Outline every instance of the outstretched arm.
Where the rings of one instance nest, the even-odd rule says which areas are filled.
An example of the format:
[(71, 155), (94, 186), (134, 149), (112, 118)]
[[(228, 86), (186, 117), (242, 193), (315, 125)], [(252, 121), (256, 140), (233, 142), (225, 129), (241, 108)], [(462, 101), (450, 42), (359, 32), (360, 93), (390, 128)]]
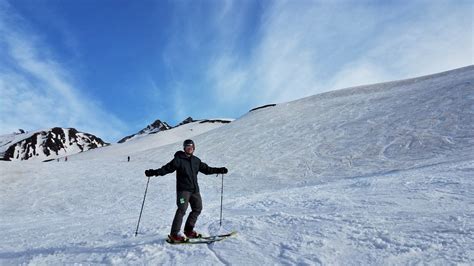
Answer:
[(149, 169), (145, 171), (145, 175), (148, 176), (161, 176), (174, 172), (177, 168), (177, 163), (176, 159), (174, 159), (168, 163), (160, 168), (158, 169)]
[(227, 168), (223, 167), (218, 168), (210, 167), (206, 164), (202, 162), (201, 162), (199, 167), (199, 171), (207, 175), (212, 174), (225, 174), (228, 172)]

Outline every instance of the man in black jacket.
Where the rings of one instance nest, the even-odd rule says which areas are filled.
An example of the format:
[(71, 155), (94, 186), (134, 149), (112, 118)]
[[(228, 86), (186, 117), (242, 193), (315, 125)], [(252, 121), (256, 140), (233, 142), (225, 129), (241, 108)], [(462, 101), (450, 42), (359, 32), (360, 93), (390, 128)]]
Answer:
[(184, 233), (188, 238), (197, 238), (201, 236), (193, 229), (202, 209), (202, 202), (197, 177), (198, 171), (207, 175), (212, 174), (225, 174), (229, 171), (225, 167), (217, 168), (210, 167), (204, 163), (197, 157), (192, 154), (195, 150), (195, 145), (193, 141), (189, 139), (184, 141), (183, 146), (184, 151), (175, 152), (174, 159), (165, 165), (158, 169), (150, 169), (145, 171), (145, 176), (162, 176), (176, 171), (177, 209), (173, 222), (169, 239), (173, 242), (180, 242), (185, 241), (185, 237), (179, 235), (183, 218), (190, 203), (192, 210), (187, 219), (185, 224)]

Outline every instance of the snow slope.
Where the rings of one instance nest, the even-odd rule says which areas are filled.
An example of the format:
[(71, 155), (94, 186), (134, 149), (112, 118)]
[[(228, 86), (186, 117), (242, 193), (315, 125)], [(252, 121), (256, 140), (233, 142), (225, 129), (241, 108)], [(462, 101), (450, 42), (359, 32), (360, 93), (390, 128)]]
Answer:
[[(177, 127), (155, 133), (154, 134), (142, 135), (132, 138), (123, 143), (114, 144), (94, 150), (92, 150), (87, 153), (78, 154), (73, 157), (69, 157), (73, 160), (102, 160), (107, 158), (113, 160), (119, 159), (125, 161), (129, 155), (134, 160), (136, 154), (140, 154), (144, 151), (167, 145), (172, 143), (181, 142), (186, 139), (195, 137), (196, 136), (220, 127), (226, 124), (222, 123), (204, 122), (209, 120), (203, 121), (198, 121), (184, 124)], [(232, 121), (232, 119), (228, 119), (225, 121)]]
[[(474, 66), (430, 76), (330, 92), (251, 112), (229, 124), (192, 137), (197, 145), (196, 155), (211, 166), (226, 166), (231, 171), (225, 176), (223, 226), (219, 227), (221, 177), (200, 175), (199, 179), (204, 205), (197, 229), (206, 234), (231, 230), (240, 231), (236, 237), (212, 245), (189, 246), (172, 246), (165, 243), (175, 209), (175, 175), (151, 178), (139, 234), (133, 237), (146, 183), (144, 169), (160, 167), (171, 159), (175, 151), (181, 148), (181, 138), (158, 144), (152, 135), (123, 144), (124, 150), (115, 150), (114, 145), (70, 157), (68, 163), (0, 162), (0, 264), (62, 264), (66, 263), (105, 264), (186, 264), (209, 265), (233, 264), (242, 265), (307, 264), (370, 265), (393, 264), (473, 264), (474, 257)], [(129, 164), (123, 159), (125, 153), (133, 158)]]

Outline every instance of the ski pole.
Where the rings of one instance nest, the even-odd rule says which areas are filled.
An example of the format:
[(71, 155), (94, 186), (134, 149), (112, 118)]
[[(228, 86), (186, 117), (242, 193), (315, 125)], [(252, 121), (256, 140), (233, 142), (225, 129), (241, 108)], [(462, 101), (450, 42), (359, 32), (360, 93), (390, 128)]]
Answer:
[(148, 181), (147, 182), (145, 191), (143, 200), (140, 213), (137, 226), (135, 234), (135, 236), (137, 236), (140, 222), (142, 214), (142, 213), (144, 206), (146, 196), (149, 182), (150, 181), (150, 177), (148, 177)]
[(220, 228), (222, 225), (222, 217), (223, 201), (223, 191), (224, 187), (223, 183), (224, 179), (224, 174), (222, 174), (222, 180), (221, 184), (222, 182), (221, 189), (221, 201), (220, 216)]

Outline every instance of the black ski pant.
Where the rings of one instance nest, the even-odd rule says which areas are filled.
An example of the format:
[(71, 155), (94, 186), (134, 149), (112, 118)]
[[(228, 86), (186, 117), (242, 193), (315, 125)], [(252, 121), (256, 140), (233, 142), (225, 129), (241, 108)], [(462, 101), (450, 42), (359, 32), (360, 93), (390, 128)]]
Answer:
[(188, 217), (186, 221), (184, 231), (191, 231), (193, 230), (198, 217), (202, 210), (202, 201), (201, 196), (199, 192), (195, 192), (195, 193), (187, 191), (177, 191), (177, 210), (174, 217), (171, 230), (171, 234), (174, 235), (178, 234), (181, 228), (182, 222), (189, 204), (191, 205), (191, 212)]

